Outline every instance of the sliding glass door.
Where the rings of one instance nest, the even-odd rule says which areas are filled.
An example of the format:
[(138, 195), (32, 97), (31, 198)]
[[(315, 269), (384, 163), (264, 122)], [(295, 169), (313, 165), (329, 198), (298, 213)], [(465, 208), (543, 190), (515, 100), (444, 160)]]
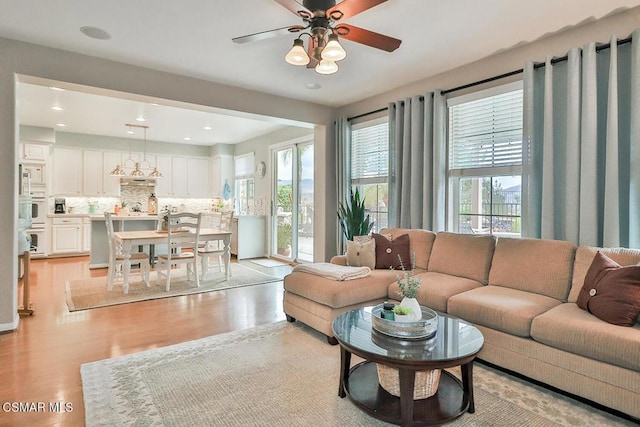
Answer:
[(282, 146), (274, 149), (272, 158), (273, 166), (274, 193), (272, 198), (274, 209), (272, 219), (272, 254), (295, 261), (313, 261), (314, 188), (313, 176), (314, 172), (313, 142), (306, 142)]

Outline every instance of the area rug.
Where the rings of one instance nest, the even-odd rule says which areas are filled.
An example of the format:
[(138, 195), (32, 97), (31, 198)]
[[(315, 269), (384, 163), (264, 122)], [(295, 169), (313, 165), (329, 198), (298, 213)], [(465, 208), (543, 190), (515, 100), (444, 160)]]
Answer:
[[(346, 398), (342, 399), (337, 396), (339, 372), (339, 347), (326, 344), (326, 337), (300, 324), (283, 321), (242, 331), (225, 334), (82, 365), (81, 370), (86, 426), (97, 426), (383, 426), (388, 425), (365, 414)], [(465, 414), (449, 425), (456, 426), (614, 426), (630, 424), (619, 418), (477, 363), (474, 368), (475, 414)]]
[(276, 260), (272, 259), (262, 258), (257, 258), (253, 259), (246, 260), (248, 261), (255, 264), (260, 265), (260, 266), (269, 268), (278, 267), (289, 266), (290, 264)]
[(164, 287), (157, 284), (156, 272), (152, 272), (150, 279), (151, 286), (147, 288), (141, 279), (141, 275), (137, 273), (132, 274), (128, 294), (123, 294), (121, 281), (115, 283), (112, 291), (107, 291), (107, 278), (103, 277), (66, 281), (66, 302), (70, 311), (75, 311), (161, 298), (200, 293), (279, 281), (283, 279), (269, 275), (236, 263), (231, 263), (231, 277), (226, 281), (223, 273), (210, 271), (205, 276), (205, 280), (200, 280), (200, 287), (195, 287), (195, 283), (186, 281), (185, 270), (172, 272), (170, 292), (166, 292)]

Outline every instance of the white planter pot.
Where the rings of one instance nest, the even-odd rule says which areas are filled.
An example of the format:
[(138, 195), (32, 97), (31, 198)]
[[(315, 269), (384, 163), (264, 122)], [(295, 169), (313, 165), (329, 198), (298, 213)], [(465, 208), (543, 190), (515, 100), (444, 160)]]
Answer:
[[(411, 312), (408, 316), (410, 317), (412, 322), (421, 320), (422, 316), (422, 312), (419, 304), (416, 298), (410, 298), (404, 297), (399, 305), (409, 308)], [(397, 314), (396, 319), (397, 321)]]

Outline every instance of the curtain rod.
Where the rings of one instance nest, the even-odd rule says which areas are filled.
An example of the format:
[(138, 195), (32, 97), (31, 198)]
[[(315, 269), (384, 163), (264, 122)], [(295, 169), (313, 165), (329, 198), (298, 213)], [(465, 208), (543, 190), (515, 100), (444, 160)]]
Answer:
[[(524, 69), (520, 69), (471, 83), (445, 90), (441, 92), (443, 95), (487, 83), (523, 73)], [(388, 106), (377, 110), (365, 113), (355, 116), (347, 118), (348, 121), (387, 110), (388, 110)], [(552, 65), (568, 60), (568, 55), (565, 56), (554, 58), (550, 61)], [(611, 43), (608, 43), (596, 46), (596, 53), (611, 47)], [(618, 40), (616, 44), (619, 46), (632, 42), (632, 37)], [(534, 64), (534, 69), (545, 67), (547, 63), (543, 62)]]

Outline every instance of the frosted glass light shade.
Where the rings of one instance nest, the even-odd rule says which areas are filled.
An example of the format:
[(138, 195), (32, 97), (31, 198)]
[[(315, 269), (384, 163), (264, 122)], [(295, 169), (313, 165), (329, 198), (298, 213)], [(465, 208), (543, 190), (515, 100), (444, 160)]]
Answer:
[(332, 74), (337, 72), (338, 70), (338, 65), (333, 61), (323, 59), (316, 65), (315, 70), (320, 74)]
[(330, 34), (328, 40), (329, 40), (327, 44), (322, 51), (321, 54), (322, 59), (336, 62), (342, 60), (346, 57), (346, 51), (343, 49), (338, 40), (338, 36), (334, 34)]
[(302, 66), (306, 65), (311, 61), (304, 47), (302, 39), (296, 39), (291, 49), (285, 57), (286, 62), (293, 65), (297, 65)]

